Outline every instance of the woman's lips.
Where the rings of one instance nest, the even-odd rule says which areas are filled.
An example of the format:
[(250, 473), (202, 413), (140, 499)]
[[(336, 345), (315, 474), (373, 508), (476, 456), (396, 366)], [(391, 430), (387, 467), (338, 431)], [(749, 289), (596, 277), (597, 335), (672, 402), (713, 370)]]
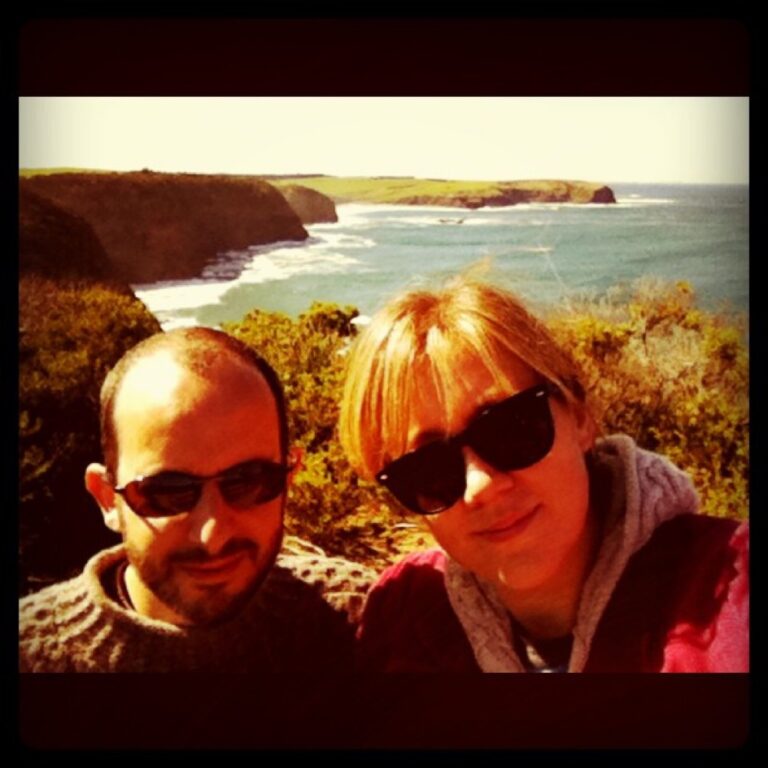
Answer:
[(500, 542), (519, 535), (525, 530), (538, 512), (538, 506), (529, 512), (522, 515), (509, 516), (490, 527), (479, 531), (474, 532), (474, 535), (492, 542)]

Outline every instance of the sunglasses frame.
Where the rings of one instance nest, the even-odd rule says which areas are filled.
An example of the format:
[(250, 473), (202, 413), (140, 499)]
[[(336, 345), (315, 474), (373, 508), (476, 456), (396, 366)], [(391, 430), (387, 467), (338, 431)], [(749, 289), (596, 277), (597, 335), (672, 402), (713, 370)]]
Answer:
[[(252, 508), (272, 501), (286, 491), (286, 477), (296, 467), (292, 463), (280, 463), (265, 459), (252, 459), (237, 464), (212, 475), (197, 475), (183, 472), (163, 471), (152, 475), (140, 476), (120, 486), (113, 486), (114, 492), (120, 495), (133, 512), (143, 518), (151, 518), (172, 517), (193, 511), (199, 503), (205, 484), (216, 481), (220, 495), (230, 507), (243, 510)], [(189, 508), (172, 511), (163, 511), (153, 507), (150, 499), (144, 496), (140, 490), (136, 491), (143, 500), (145, 509), (150, 509), (149, 513), (140, 509), (131, 501), (132, 492), (131, 487), (140, 489), (141, 485), (166, 475), (186, 479), (189, 485), (195, 487), (195, 501)], [(252, 504), (241, 506), (231, 502), (221, 484), (223, 480), (236, 479), (237, 471), (253, 465), (267, 468), (271, 472), (281, 472), (282, 476), (279, 488), (275, 494), (262, 499)]]
[[(482, 408), (461, 432), (443, 439), (429, 442), (388, 463), (376, 476), (376, 480), (388, 490), (401, 506), (410, 511), (422, 515), (438, 514), (457, 503), (466, 492), (466, 465), (462, 452), (463, 446), (469, 446), (487, 463), (502, 472), (524, 469), (538, 463), (551, 451), (555, 436), (554, 418), (548, 400), (549, 395), (561, 396), (560, 388), (548, 381), (521, 391), (505, 399)], [(532, 461), (521, 464), (515, 462), (510, 466), (501, 465), (488, 456), (482, 448), (478, 450), (473, 443), (473, 433), (490, 417), (501, 408), (508, 408), (511, 401), (523, 402), (532, 399), (544, 398), (546, 414), (542, 425), (545, 431), (542, 446), (547, 449)], [(398, 466), (402, 467), (413, 463), (414, 456), (426, 450), (434, 453), (441, 450), (448, 469), (441, 493), (453, 501), (425, 510), (415, 500), (419, 494), (414, 483), (410, 480), (410, 487), (402, 488), (402, 484), (408, 485), (408, 480), (397, 481)]]

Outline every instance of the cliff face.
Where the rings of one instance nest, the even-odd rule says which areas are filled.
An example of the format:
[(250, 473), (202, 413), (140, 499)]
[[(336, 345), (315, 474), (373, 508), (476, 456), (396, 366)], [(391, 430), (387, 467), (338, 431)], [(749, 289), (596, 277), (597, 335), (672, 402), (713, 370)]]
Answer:
[(338, 221), (336, 209), (333, 201), (325, 195), (315, 190), (299, 185), (279, 185), (278, 187), (303, 224), (308, 224), (326, 222), (332, 223)]
[(66, 212), (48, 200), (39, 196), (23, 185), (19, 195), (19, 267), (20, 275), (35, 273), (42, 276), (56, 278), (64, 277), (105, 280), (109, 278), (110, 268), (107, 253), (89, 224), (81, 218)]
[(242, 180), (216, 176), (140, 172), (136, 173), (73, 173), (41, 175), (19, 180), (22, 193), (30, 191), (48, 200), (66, 212), (82, 218), (90, 225), (107, 253), (112, 277), (134, 283), (194, 277), (220, 252), (282, 240), (303, 240), (308, 236), (297, 215), (280, 193), (268, 183), (257, 179)]

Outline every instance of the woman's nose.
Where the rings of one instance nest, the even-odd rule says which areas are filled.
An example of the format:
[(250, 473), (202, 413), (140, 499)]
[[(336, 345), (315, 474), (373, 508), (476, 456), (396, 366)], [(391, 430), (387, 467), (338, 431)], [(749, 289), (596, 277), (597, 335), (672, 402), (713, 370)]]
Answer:
[(466, 485), (464, 496), (464, 503), (469, 507), (477, 507), (489, 502), (498, 494), (509, 490), (513, 483), (511, 474), (497, 470), (491, 465), (486, 462), (470, 448), (465, 447), (463, 451), (465, 463)]

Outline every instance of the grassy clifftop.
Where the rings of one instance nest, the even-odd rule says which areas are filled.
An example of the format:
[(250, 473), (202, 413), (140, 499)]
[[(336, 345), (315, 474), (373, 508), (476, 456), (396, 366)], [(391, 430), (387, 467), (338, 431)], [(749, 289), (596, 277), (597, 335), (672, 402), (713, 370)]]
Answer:
[(529, 202), (614, 203), (615, 198), (611, 188), (594, 182), (547, 180), (513, 181), (459, 181), (394, 177), (346, 177), (316, 176), (312, 177), (283, 177), (272, 180), (277, 186), (294, 183), (322, 192), (338, 203), (347, 202), (357, 202), (401, 204), (440, 205), (469, 208), (476, 208), (484, 206), (503, 206)]

